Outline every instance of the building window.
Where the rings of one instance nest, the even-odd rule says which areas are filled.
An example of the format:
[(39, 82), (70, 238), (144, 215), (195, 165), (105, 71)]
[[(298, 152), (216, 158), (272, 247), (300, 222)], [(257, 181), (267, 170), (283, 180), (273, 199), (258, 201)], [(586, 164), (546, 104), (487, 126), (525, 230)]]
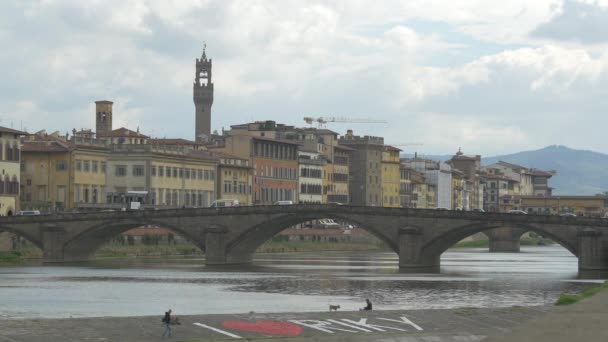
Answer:
[(160, 166), (158, 168), (158, 175), (159, 177), (163, 177), (164, 175), (164, 167)]
[(156, 166), (151, 166), (151, 176), (156, 176)]
[(120, 177), (125, 177), (127, 174), (127, 167), (124, 165), (117, 165), (115, 168), (115, 176)]
[(179, 171), (179, 176), (180, 180), (182, 178), (184, 178), (184, 169), (180, 168)]
[(80, 160), (76, 160), (76, 171), (82, 171), (82, 161)]
[(94, 173), (98, 173), (99, 169), (99, 162), (97, 161), (92, 161), (92, 172)]
[(106, 172), (107, 166), (106, 162), (103, 162), (102, 160), (101, 165), (101, 171), (104, 175)]
[(62, 172), (67, 170), (67, 164), (65, 160), (60, 160), (56, 161), (56, 171), (58, 171)]
[(178, 176), (178, 170), (177, 168), (173, 168), (173, 178), (177, 178)]
[(83, 172), (88, 172), (86, 173), (90, 172), (90, 162), (89, 160), (85, 160), (84, 162), (83, 160)]
[(133, 167), (133, 176), (140, 177), (144, 176), (145, 172), (144, 171), (144, 166), (142, 165), (136, 165), (134, 166)]

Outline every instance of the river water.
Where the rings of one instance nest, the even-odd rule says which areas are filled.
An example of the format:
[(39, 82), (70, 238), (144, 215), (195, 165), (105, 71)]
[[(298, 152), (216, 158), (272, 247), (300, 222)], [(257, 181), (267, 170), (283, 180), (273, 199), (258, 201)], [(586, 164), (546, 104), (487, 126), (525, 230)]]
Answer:
[(159, 315), (171, 307), (176, 315), (229, 313), (326, 311), (329, 304), (340, 304), (342, 310), (356, 310), (364, 305), (365, 298), (370, 298), (376, 309), (417, 309), (471, 307), (493, 307), (541, 305), (553, 303), (561, 293), (581, 291), (603, 281), (581, 278), (577, 273), (577, 259), (566, 250), (557, 246), (523, 247), (521, 253), (488, 253), (488, 248), (454, 249), (442, 254), (440, 274), (400, 273), (398, 266), (397, 254), (391, 253), (366, 252), (269, 254), (257, 254), (254, 265), (243, 267), (215, 268), (202, 266), (202, 259), (172, 258), (168, 259), (146, 258), (104, 260), (69, 266), (14, 266), (0, 267), (0, 318), (45, 318)]

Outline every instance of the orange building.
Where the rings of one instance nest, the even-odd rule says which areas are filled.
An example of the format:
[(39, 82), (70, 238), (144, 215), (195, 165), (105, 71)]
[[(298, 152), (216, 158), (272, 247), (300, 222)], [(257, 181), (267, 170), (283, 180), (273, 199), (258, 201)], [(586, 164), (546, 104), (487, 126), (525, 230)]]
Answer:
[(224, 136), (216, 137), (214, 146), (207, 146), (212, 151), (218, 151), (242, 158), (250, 159), (250, 164), (253, 168), (253, 204), (272, 204), (278, 201), (290, 201), (297, 202), (298, 186), (298, 143), (292, 141), (282, 140), (261, 135), (265, 132), (256, 129), (244, 130), (234, 128)]

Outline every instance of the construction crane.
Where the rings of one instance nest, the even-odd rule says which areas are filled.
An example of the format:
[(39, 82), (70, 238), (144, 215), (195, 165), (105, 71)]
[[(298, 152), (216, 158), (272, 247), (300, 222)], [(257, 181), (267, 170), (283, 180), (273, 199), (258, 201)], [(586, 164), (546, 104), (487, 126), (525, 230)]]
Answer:
[(387, 121), (383, 120), (372, 119), (364, 118), (359, 118), (337, 117), (320, 117), (316, 118), (310, 117), (304, 117), (304, 121), (309, 124), (313, 124), (315, 121), (318, 125), (318, 128), (322, 128), (326, 124), (330, 122), (339, 123), (387, 123)]
[(413, 142), (409, 142), (407, 143), (386, 144), (388, 145), (397, 147), (410, 146), (421, 146), (425, 145), (423, 143)]

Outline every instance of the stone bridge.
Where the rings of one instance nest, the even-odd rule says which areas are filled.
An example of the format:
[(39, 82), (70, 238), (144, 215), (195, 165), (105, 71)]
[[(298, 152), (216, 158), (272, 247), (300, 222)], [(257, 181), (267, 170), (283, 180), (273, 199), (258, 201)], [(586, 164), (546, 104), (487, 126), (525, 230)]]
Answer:
[(103, 244), (113, 237), (129, 229), (146, 225), (153, 225), (166, 228), (188, 239), (205, 252), (207, 265), (250, 263), (257, 247), (284, 229), (306, 221), (324, 218), (331, 218), (352, 223), (366, 230), (384, 242), (399, 256), (399, 267), (404, 268), (435, 268), (439, 266), (441, 254), (460, 240), (478, 232), (485, 232), (490, 236), (490, 246), (496, 250), (506, 250), (519, 249), (519, 236), (525, 232), (531, 231), (552, 239), (578, 257), (580, 270), (608, 270), (608, 219), (595, 218), (505, 214), (399, 208), (364, 207), (333, 205), (293, 205), (289, 206), (260, 206), (229, 208), (215, 208), (101, 212), (0, 218), (0, 230), (12, 232), (27, 239), (42, 249), (45, 262), (65, 262), (86, 260)]

